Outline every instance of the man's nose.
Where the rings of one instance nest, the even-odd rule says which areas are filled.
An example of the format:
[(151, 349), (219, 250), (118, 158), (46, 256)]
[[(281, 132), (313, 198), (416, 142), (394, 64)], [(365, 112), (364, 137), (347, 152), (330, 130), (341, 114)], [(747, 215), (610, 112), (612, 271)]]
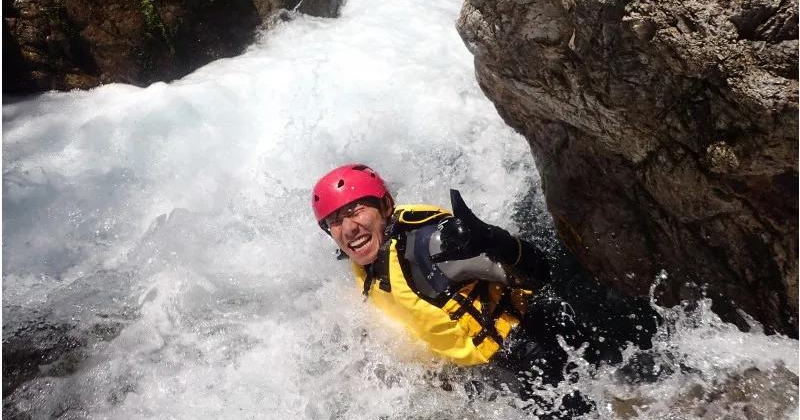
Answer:
[(354, 234), (358, 232), (358, 224), (353, 221), (350, 217), (344, 217), (342, 221), (342, 229), (345, 234)]

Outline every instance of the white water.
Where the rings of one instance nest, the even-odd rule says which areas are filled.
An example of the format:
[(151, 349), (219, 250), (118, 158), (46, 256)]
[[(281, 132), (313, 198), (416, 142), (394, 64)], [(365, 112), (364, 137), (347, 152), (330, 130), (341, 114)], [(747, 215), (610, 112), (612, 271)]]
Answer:
[[(333, 259), (333, 244), (314, 222), (310, 207), (310, 188), (322, 173), (345, 162), (369, 163), (381, 173), (400, 202), (424, 202), (447, 206), (448, 188), (458, 188), (477, 213), (490, 222), (509, 226), (514, 205), (531, 187), (534, 164), (524, 139), (506, 127), (475, 82), (471, 57), (453, 29), (460, 2), (350, 0), (337, 20), (301, 17), (272, 31), (240, 57), (217, 61), (172, 84), (157, 83), (145, 89), (113, 84), (86, 92), (52, 93), (3, 107), (3, 280), (4, 330), (37, 309), (49, 322), (74, 324), (87, 344), (72, 356), (45, 368), (54, 372), (29, 382), (3, 401), (36, 418), (182, 419), (303, 418), (531, 418), (512, 396), (470, 398), (460, 385), (444, 391), (435, 375), (470, 375), (431, 358), (422, 347), (362, 302), (345, 263)], [(752, 366), (771, 371), (778, 363), (797, 375), (797, 340), (744, 333), (723, 324), (702, 308), (687, 318), (667, 311), (674, 327), (660, 338), (655, 347), (675, 354), (696, 371), (675, 374), (656, 384), (627, 386), (616, 380), (614, 370), (586, 371), (575, 386), (598, 402), (600, 418), (617, 418), (616, 400), (636, 399), (642, 418), (689, 418), (702, 415), (681, 406), (693, 382), (709, 390)], [(741, 419), (744, 402), (716, 409)], [(98, 326), (121, 325), (118, 336), (97, 334)], [(772, 401), (797, 393), (796, 382)], [(776, 373), (773, 384), (787, 381)]]

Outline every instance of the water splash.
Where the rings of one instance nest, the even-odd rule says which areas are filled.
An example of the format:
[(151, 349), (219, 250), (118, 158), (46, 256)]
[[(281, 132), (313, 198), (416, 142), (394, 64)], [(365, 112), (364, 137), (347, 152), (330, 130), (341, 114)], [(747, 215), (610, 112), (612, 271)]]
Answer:
[[(3, 106), (3, 286), (4, 356), (17, 355), (15, 377), (25, 382), (4, 398), (4, 415), (35, 418), (184, 419), (196, 418), (453, 418), (530, 418), (542, 409), (518, 398), (481, 369), (461, 369), (433, 359), (422, 346), (360, 299), (346, 265), (335, 260), (331, 241), (315, 224), (309, 206), (310, 188), (318, 176), (343, 162), (362, 161), (380, 170), (398, 200), (448, 206), (448, 188), (459, 188), (478, 214), (490, 222), (507, 226), (517, 204), (538, 180), (526, 141), (504, 124), (475, 81), (471, 58), (453, 28), (460, 2), (350, 0), (337, 21), (302, 16), (273, 30), (239, 57), (217, 61), (172, 84), (156, 83), (144, 89), (113, 84), (84, 92), (50, 93)], [(569, 351), (577, 367), (578, 380), (540, 391), (551, 402), (576, 389), (596, 400), (599, 418), (679, 418), (760, 413), (791, 416), (784, 403), (796, 387), (797, 341), (727, 328), (702, 305), (694, 312), (662, 310), (670, 322), (652, 350), (663, 373), (652, 383), (625, 383), (623, 367), (593, 368), (581, 362), (579, 351)], [(768, 397), (736, 385), (762, 383), (760, 377), (775, 382)], [(697, 412), (703, 404), (680, 404), (692, 400), (708, 402), (705, 415)], [(626, 364), (637, 358), (635, 349), (627, 350)], [(730, 399), (744, 393), (746, 402)]]

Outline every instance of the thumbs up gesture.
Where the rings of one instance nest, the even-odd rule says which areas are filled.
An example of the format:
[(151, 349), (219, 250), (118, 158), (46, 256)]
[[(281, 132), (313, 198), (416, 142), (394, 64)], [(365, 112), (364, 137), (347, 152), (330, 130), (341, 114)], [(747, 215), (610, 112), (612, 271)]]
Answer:
[(513, 262), (513, 258), (509, 261), (505, 257), (509, 255), (518, 255), (518, 241), (506, 231), (499, 227), (487, 224), (478, 218), (466, 204), (458, 190), (450, 190), (450, 194), (453, 216), (440, 222), (437, 228), (440, 232), (441, 252), (430, 257), (434, 263), (453, 260), (460, 260), (472, 258), (485, 252), (492, 259), (502, 263)]

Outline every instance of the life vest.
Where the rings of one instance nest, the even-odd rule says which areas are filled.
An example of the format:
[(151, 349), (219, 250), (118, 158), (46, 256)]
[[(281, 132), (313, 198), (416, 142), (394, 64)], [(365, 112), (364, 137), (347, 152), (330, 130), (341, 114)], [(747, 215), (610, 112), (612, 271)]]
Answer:
[(452, 214), (435, 206), (423, 205), (404, 205), (397, 207), (387, 228), (387, 238), (381, 246), (376, 261), (366, 267), (353, 263), (352, 268), (358, 282), (366, 296), (386, 314), (402, 323), (416, 336), (428, 344), (431, 351), (462, 365), (474, 365), (486, 363), (501, 347), (503, 341), (518, 323), (525, 311), (530, 291), (508, 287), (501, 284), (484, 281), (469, 282), (436, 298), (426, 297), (415, 291), (408, 264), (404, 257), (405, 239), (404, 233), (428, 224), (436, 223)]

